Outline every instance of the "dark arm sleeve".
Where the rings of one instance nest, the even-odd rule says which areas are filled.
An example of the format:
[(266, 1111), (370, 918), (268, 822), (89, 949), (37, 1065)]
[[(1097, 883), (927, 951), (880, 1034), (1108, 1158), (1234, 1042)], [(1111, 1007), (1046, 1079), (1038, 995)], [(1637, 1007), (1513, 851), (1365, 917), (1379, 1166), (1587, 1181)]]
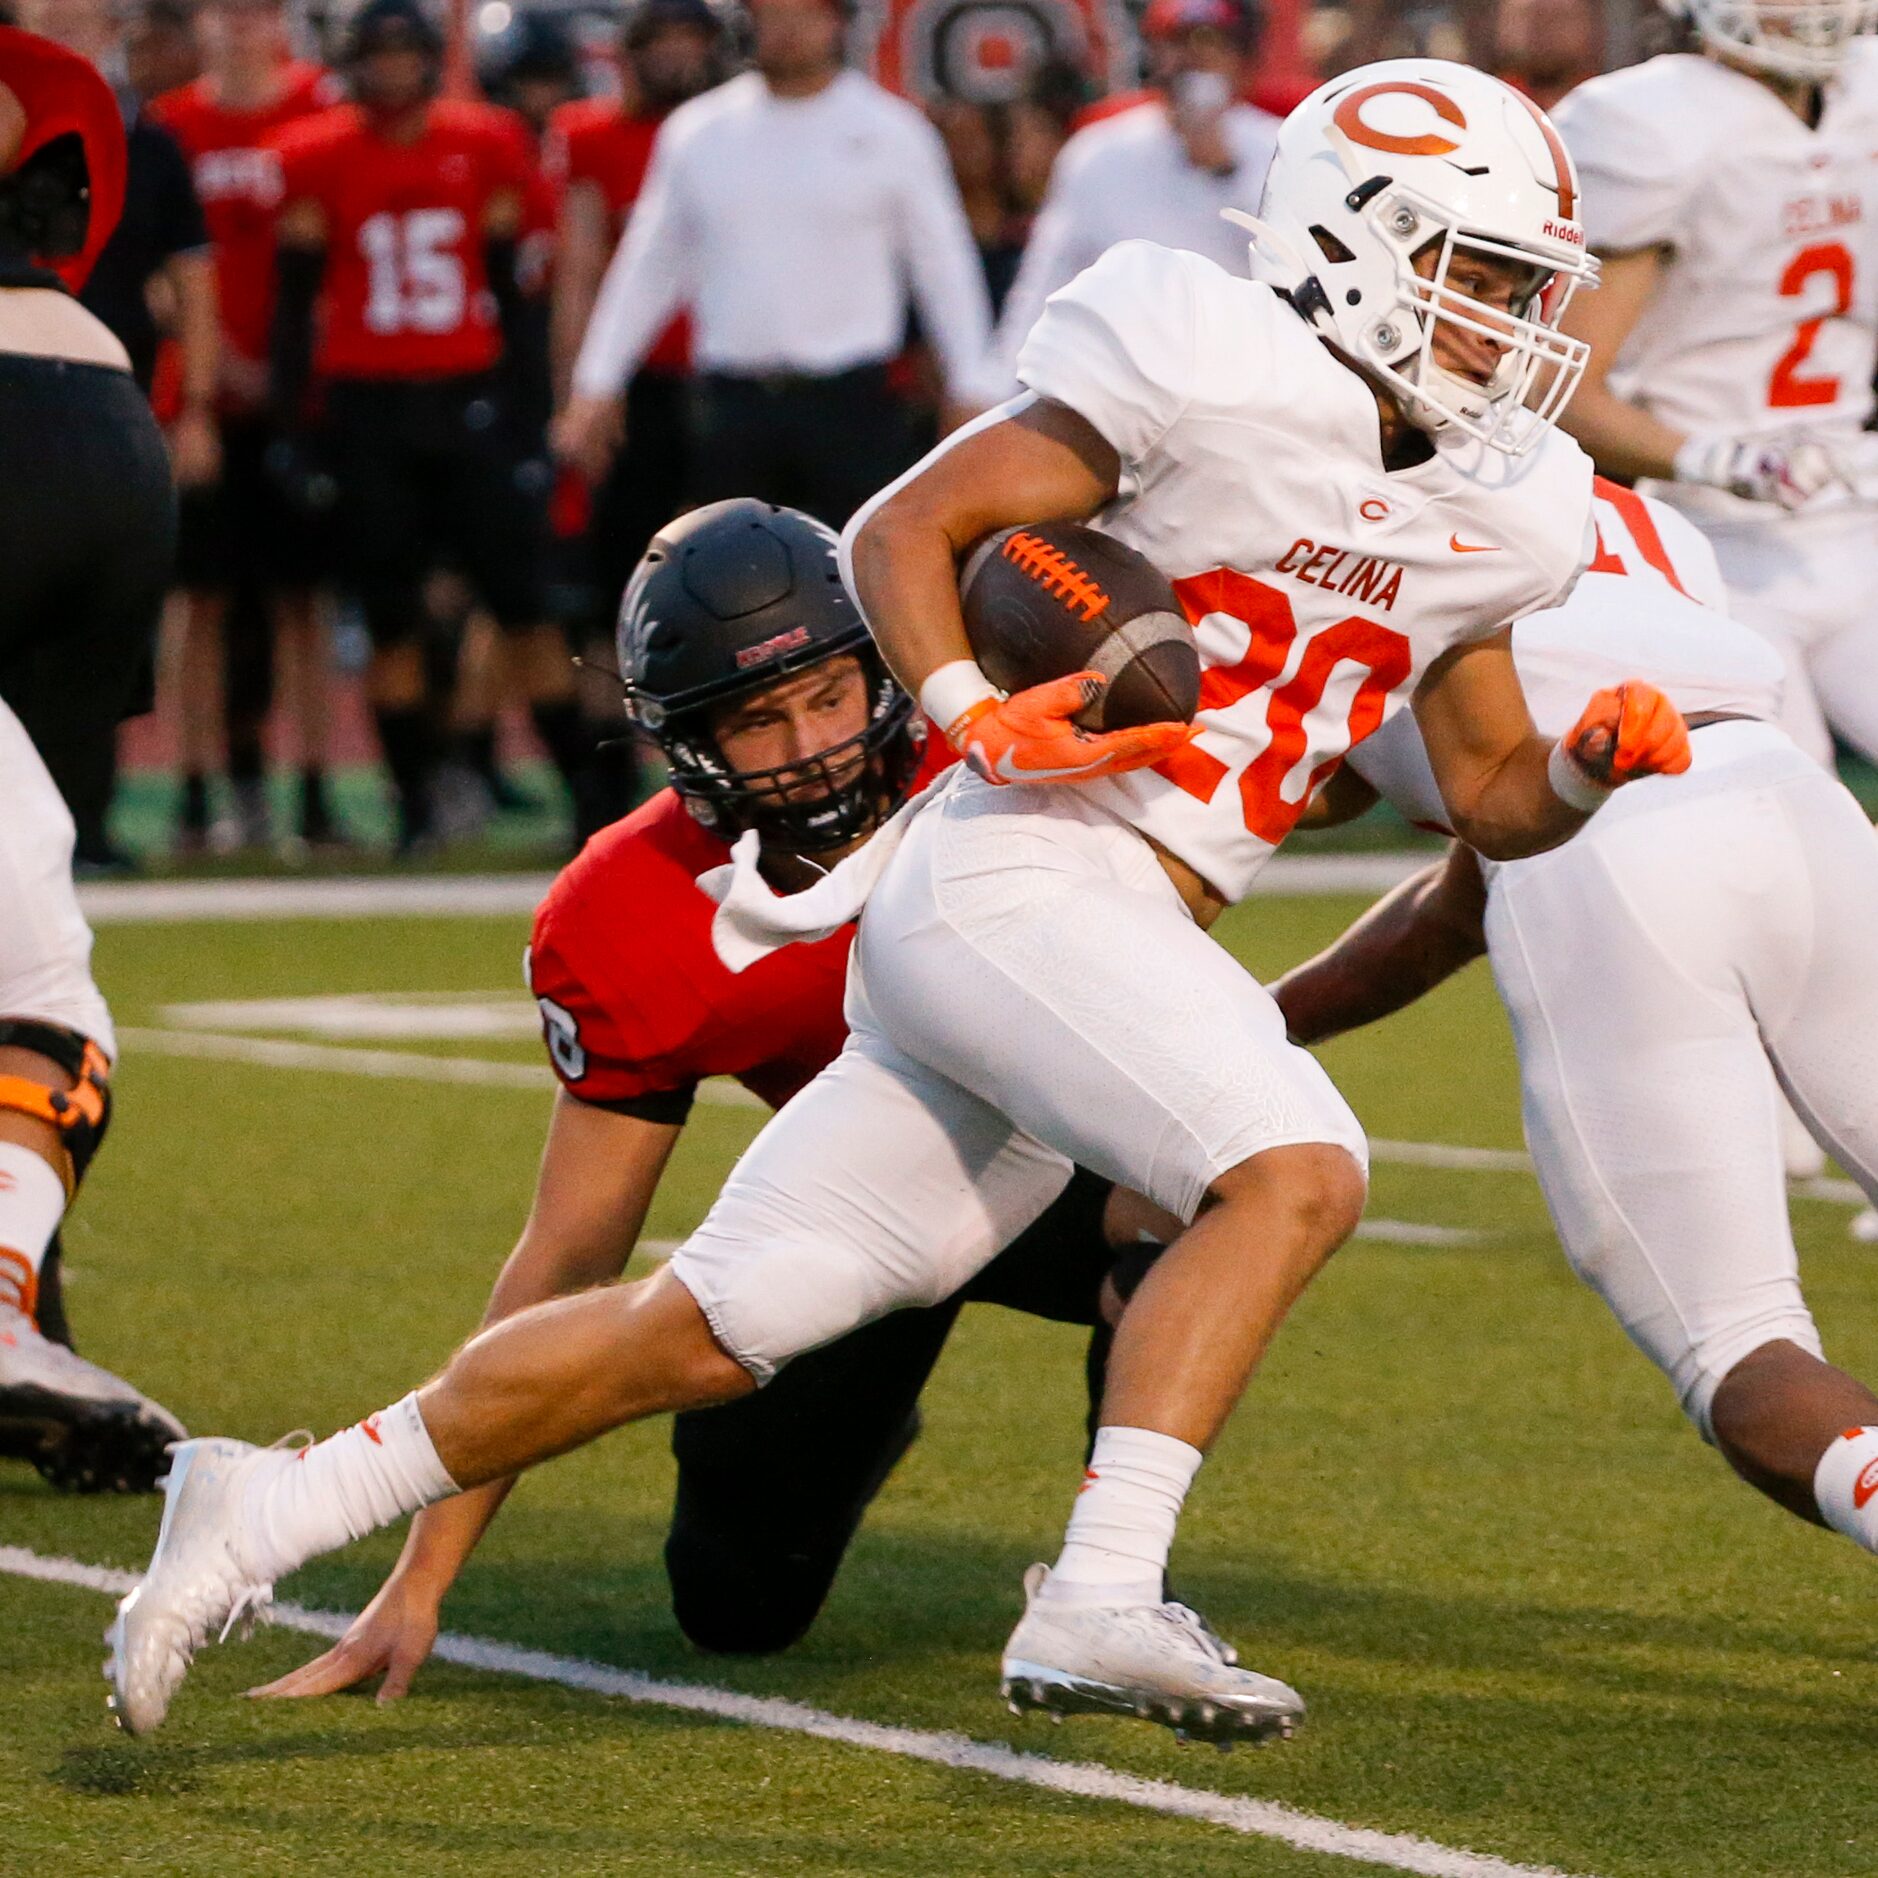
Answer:
[(548, 345), (549, 323), (545, 298), (525, 293), (519, 279), (519, 241), (513, 236), (489, 237), (485, 243), (485, 266), (503, 338), (503, 368), (520, 413), (538, 414), (544, 419), (553, 406)]
[(270, 392), (273, 409), (282, 422), (291, 426), (301, 420), (312, 373), (316, 307), (326, 264), (325, 249), (281, 245), (276, 258), (276, 300), (270, 333)]
[(208, 248), (211, 239), (186, 156), (168, 131), (146, 119), (139, 123), (140, 138), (148, 144), (152, 171), (155, 182), (157, 258), (165, 261), (177, 255)]

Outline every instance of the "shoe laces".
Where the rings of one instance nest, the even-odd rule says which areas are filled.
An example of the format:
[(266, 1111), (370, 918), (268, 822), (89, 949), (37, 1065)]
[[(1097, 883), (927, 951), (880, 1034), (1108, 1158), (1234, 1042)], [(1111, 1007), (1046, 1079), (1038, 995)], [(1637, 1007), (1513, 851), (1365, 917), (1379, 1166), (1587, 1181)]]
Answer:
[(1175, 1601), (1167, 1601), (1153, 1609), (1157, 1615), (1204, 1655), (1223, 1666), (1230, 1667), (1236, 1665), (1236, 1654), (1200, 1613), (1191, 1607)]

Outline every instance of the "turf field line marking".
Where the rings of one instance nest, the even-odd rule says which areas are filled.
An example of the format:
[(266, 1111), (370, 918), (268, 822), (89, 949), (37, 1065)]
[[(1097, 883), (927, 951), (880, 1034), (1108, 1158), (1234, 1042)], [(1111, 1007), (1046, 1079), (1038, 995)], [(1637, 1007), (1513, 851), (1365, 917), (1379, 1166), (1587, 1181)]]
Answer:
[[(203, 1030), (125, 1026), (116, 1031), (120, 1044), (155, 1055), (243, 1062), (259, 1066), (357, 1075), (369, 1078), (541, 1090), (553, 1088), (555, 1079), (545, 1067), (494, 1059), (283, 1040)], [(1532, 1173), (1532, 1161), (1524, 1151), (1374, 1138), (1369, 1144), (1370, 1159), (1379, 1163), (1478, 1173)], [(1794, 1183), (1791, 1190), (1797, 1196), (1859, 1209), (1867, 1203), (1861, 1190), (1848, 1179), (1816, 1178)], [(711, 1078), (699, 1086), (696, 1099), (709, 1105), (767, 1109), (762, 1099), (728, 1078)]]
[(1481, 1230), (1381, 1217), (1360, 1220), (1352, 1234), (1355, 1239), (1408, 1246), (1447, 1247), (1478, 1244), (1490, 1236)]
[[(410, 1080), (545, 1091), (553, 1088), (557, 1080), (544, 1065), (463, 1056), (292, 1041), (210, 1031), (127, 1026), (116, 1029), (120, 1045), (154, 1055), (242, 1062), (258, 1066), (356, 1075), (374, 1079)], [(712, 1078), (699, 1085), (696, 1099), (710, 1105), (768, 1109), (763, 1100), (727, 1078)]]
[[(82, 883), (78, 890), (80, 907), (93, 925), (397, 917), (526, 917), (533, 914), (555, 877), (550, 873), (531, 873), (412, 877), (346, 876), (294, 879), (172, 880)], [(1281, 897), (1384, 893), (1429, 863), (1426, 852), (1277, 856), (1266, 863), (1252, 889), (1255, 895)]]
[[(957, 1734), (875, 1723), (813, 1708), (784, 1698), (748, 1695), (710, 1685), (670, 1682), (603, 1664), (444, 1631), (436, 1639), (432, 1655), (464, 1667), (866, 1749), (1090, 1800), (1125, 1805), (1280, 1842), (1305, 1851), (1434, 1878), (1568, 1878), (1555, 1868), (1514, 1863), (1414, 1836), (1352, 1826), (1275, 1803), (1129, 1775), (1095, 1762), (1060, 1761)], [(120, 1596), (138, 1584), (138, 1575), (14, 1546), (0, 1546), (0, 1573)], [(340, 1638), (353, 1620), (346, 1614), (283, 1604), (272, 1607), (268, 1620), (280, 1627), (328, 1639)]]

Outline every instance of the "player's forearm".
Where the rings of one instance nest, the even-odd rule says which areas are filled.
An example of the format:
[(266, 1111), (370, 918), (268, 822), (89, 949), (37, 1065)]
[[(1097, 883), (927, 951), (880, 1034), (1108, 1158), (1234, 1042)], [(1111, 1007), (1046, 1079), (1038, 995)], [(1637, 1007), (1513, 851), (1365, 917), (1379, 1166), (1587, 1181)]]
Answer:
[(1591, 456), (1601, 474), (1625, 482), (1647, 477), (1667, 480), (1674, 476), (1676, 454), (1686, 439), (1683, 434), (1646, 411), (1617, 396), (1606, 384), (1587, 382), (1581, 385), (1561, 422)]
[(916, 698), (928, 678), (945, 665), (972, 659), (957, 592), (957, 557), (966, 544), (956, 542), (943, 517), (919, 502), (891, 498), (854, 533), (846, 554), (853, 590), (885, 659), (905, 689)]
[(1561, 798), (1552, 779), (1554, 741), (1534, 734), (1517, 743), (1498, 764), (1471, 779), (1468, 790), (1458, 801), (1450, 796), (1444, 779), (1444, 795), (1452, 829), (1464, 843), (1489, 860), (1508, 861), (1542, 853), (1570, 839), (1585, 824), (1589, 813)]
[(1119, 483), (1120, 459), (1086, 421), (1063, 407), (1038, 400), (1020, 404), (954, 434), (911, 477), (850, 524), (841, 547), (843, 571), (891, 668), (943, 728), (957, 715), (949, 700), (922, 696), (927, 680), (945, 667), (972, 664), (957, 588), (958, 559), (986, 535), (1009, 525), (1090, 518), (1112, 498)]
[[(585, 1244), (554, 1241), (535, 1231), (532, 1221), (499, 1276), (483, 1319), (484, 1328), (529, 1306), (615, 1280), (624, 1270), (637, 1227), (620, 1241)], [(515, 1482), (510, 1478), (491, 1482), (423, 1510), (413, 1522), (397, 1569), (441, 1601), (495, 1517)]]
[[(1459, 850), (1450, 859), (1432, 864), (1385, 896), (1325, 951), (1289, 971), (1270, 988), (1293, 1039), (1309, 1045), (1377, 1021), (1413, 1003), (1485, 950), (1479, 915), (1478, 870), (1469, 855)], [(1476, 884), (1470, 892), (1463, 867)]]
[(396, 1568), (397, 1574), (422, 1587), (438, 1603), (448, 1592), (514, 1485), (513, 1476), (482, 1485), (423, 1509), (414, 1518)]
[(176, 296), (178, 342), (182, 366), (182, 400), (186, 409), (210, 411), (215, 403), (220, 371), (220, 328), (213, 258), (206, 252), (176, 256), (169, 269)]

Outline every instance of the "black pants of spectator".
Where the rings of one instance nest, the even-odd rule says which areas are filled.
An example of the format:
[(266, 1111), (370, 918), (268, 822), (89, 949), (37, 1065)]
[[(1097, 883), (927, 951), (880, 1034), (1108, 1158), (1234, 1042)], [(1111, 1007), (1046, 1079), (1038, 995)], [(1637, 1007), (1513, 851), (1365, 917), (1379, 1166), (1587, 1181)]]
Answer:
[(128, 374), (110, 368), (12, 354), (0, 355), (0, 694), (24, 724), (75, 817), (80, 862), (108, 859), (105, 823), (115, 782), (117, 725), (125, 716), (149, 708), (156, 632), (174, 554), (176, 515), (167, 451), (147, 403)]
[(479, 376), (425, 381), (334, 380), (327, 388), (325, 441), (338, 489), (334, 536), (339, 573), (354, 589), (375, 646), (414, 642), (424, 630), (423, 584), (440, 563), (460, 570), (499, 625), (507, 629), (535, 626), (544, 618), (545, 488), (535, 476), (498, 382)]
[(693, 503), (700, 504), (743, 495), (798, 508), (838, 529), (874, 493), (901, 474), (918, 455), (915, 434), (905, 403), (893, 392), (885, 366), (869, 366), (826, 377), (783, 375), (758, 379), (706, 374), (694, 386), (690, 442)]
[[(1095, 1326), (1096, 1345), (1105, 1358), (1108, 1334), (1099, 1325), (1098, 1294), (1115, 1256), (1106, 1245), (1101, 1221), (1112, 1184), (1080, 1169), (1056, 1204), (959, 1294), (937, 1306), (897, 1311), (789, 1364), (767, 1387), (732, 1404), (677, 1415), (671, 1440), (679, 1471), (673, 1519), (664, 1554), (676, 1617), (687, 1636), (702, 1648), (729, 1653), (768, 1653), (787, 1648), (805, 1634), (819, 1612), (866, 1508), (918, 1431), (917, 1403), (964, 1303), (989, 1301), (1050, 1319)], [(1090, 1365), (1091, 1402), (1099, 1401), (1104, 1365)]]
[(269, 460), (280, 433), (265, 416), (228, 416), (221, 425), (222, 475), (213, 486), (181, 492), (175, 579), (180, 587), (225, 596), (227, 608), (223, 623), (226, 725), (231, 778), (256, 780), (262, 775), (264, 730), (275, 692), (273, 596), (311, 590), (324, 583), (332, 555), (328, 529), (293, 506)]

